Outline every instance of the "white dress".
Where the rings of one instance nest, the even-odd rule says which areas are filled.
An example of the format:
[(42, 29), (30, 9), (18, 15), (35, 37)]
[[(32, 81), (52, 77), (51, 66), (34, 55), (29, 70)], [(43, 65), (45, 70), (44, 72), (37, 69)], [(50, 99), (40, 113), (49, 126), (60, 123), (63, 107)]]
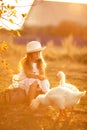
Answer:
[[(23, 70), (18, 74), (13, 75), (12, 82), (12, 83), (9, 87), (9, 89), (17, 88), (20, 87), (20, 88), (25, 89), (27, 95), (29, 90), (29, 89), (31, 85), (35, 80), (36, 82), (37, 80), (38, 84), (42, 90), (43, 92), (47, 92), (48, 91), (50, 87), (50, 84), (48, 80), (49, 79), (41, 80), (33, 78), (30, 78), (26, 77), (26, 76)], [(37, 64), (36, 63), (32, 63), (33, 69), (33, 73), (34, 73), (38, 74), (39, 72), (37, 68)]]

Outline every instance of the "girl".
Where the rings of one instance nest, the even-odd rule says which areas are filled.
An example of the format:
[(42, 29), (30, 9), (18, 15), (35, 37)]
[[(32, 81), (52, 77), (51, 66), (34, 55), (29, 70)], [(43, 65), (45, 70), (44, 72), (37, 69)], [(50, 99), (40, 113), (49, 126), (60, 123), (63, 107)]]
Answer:
[(38, 94), (39, 93), (46, 93), (49, 89), (50, 85), (45, 73), (46, 69), (46, 64), (43, 58), (42, 54), (42, 50), (46, 49), (44, 48), (46, 47), (41, 47), (41, 46), (40, 42), (36, 41), (32, 41), (28, 43), (26, 47), (26, 54), (22, 59), (20, 62), (20, 73), (18, 75), (14, 75), (13, 78), (13, 84), (9, 86), (11, 87), (9, 88), (21, 87), (19, 88), (25, 89), (27, 95), (28, 95), (30, 103)]

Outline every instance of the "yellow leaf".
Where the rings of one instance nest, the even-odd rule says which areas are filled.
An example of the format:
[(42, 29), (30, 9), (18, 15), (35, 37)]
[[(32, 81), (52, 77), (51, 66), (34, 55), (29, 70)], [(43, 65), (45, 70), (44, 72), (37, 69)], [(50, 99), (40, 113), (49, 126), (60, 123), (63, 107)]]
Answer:
[(16, 12), (18, 11), (14, 10), (13, 9), (12, 13), (15, 17), (16, 16)]
[(7, 8), (10, 8), (10, 5), (8, 3)]
[(25, 13), (21, 15), (23, 16), (21, 17), (26, 17), (26, 13)]
[(8, 46), (6, 42), (7, 41), (3, 41), (2, 46), (1, 44), (1, 49), (2, 51), (7, 50)]
[(2, 26), (0, 26), (0, 29), (2, 29)]
[(9, 19), (9, 22), (13, 24), (15, 22), (11, 19)]
[(21, 37), (21, 33), (18, 31), (16, 31), (18, 36)]
[(14, 9), (16, 7), (14, 6), (10, 6), (11, 9)]
[(0, 8), (0, 18), (2, 14), (2, 10)]

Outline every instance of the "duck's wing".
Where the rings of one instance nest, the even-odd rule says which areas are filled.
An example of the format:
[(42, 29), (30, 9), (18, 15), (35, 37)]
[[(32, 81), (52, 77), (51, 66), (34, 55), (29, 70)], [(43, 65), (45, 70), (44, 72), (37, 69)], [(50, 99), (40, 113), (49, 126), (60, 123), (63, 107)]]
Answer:
[(79, 89), (74, 85), (67, 83), (66, 83), (62, 86), (68, 88), (75, 92), (79, 92)]

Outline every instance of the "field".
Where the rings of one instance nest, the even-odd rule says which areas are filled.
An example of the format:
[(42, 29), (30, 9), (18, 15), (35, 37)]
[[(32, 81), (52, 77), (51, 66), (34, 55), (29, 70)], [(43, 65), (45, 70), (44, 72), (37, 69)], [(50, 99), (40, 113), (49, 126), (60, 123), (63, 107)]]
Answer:
[[(57, 110), (56, 110), (52, 108), (46, 108), (42, 106), (37, 110), (35, 112), (31, 111), (28, 104), (17, 104), (13, 105), (9, 104), (0, 104), (0, 130), (86, 130), (87, 128), (87, 93), (81, 100), (79, 105), (75, 106), (75, 107), (72, 113), (72, 115), (68, 110), (68, 117), (59, 117), (58, 114)], [(56, 78), (56, 75), (59, 70), (63, 70), (66, 75), (66, 81), (75, 85), (82, 91), (86, 90), (87, 92), (87, 47), (78, 47), (71, 44), (70, 45), (70, 40), (69, 38), (61, 44), (63, 45), (58, 47), (53, 45), (52, 41), (51, 41), (47, 44), (47, 48), (43, 53), (45, 59), (47, 63), (47, 75), (51, 85), (51, 87), (56, 87), (59, 83), (59, 79)], [(0, 69), (1, 73), (0, 74), (0, 90), (1, 92), (5, 90), (11, 83), (11, 79), (13, 74), (18, 72), (17, 65), (18, 67), (18, 62), (20, 59), (25, 53), (25, 45), (19, 46), (20, 45), (15, 45), (10, 43), (8, 46), (7, 50), (1, 55), (0, 60), (5, 59), (8, 66), (7, 70), (2, 65)], [(64, 43), (67, 42), (67, 44)]]

